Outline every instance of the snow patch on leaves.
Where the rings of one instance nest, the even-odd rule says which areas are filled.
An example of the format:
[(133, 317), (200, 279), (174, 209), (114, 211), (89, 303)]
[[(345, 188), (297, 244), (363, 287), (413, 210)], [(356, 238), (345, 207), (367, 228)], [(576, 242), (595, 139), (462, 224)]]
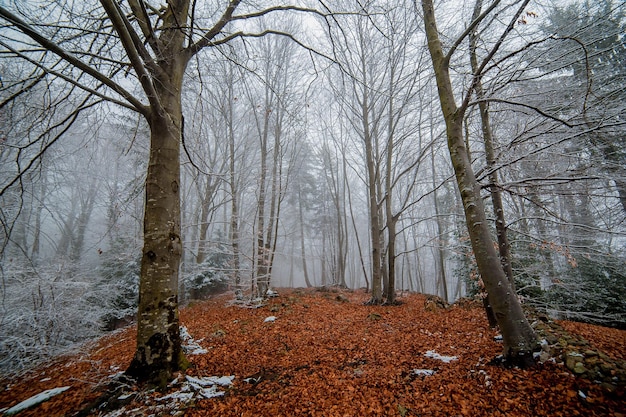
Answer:
[(193, 355), (207, 354), (208, 350), (204, 348), (199, 344), (203, 339), (198, 340), (194, 340), (190, 334), (185, 326), (180, 326), (180, 336), (183, 343), (182, 347), (186, 354)]
[(412, 375), (419, 376), (431, 376), (435, 374), (436, 372), (435, 370), (427, 369), (413, 369), (411, 372)]
[(264, 323), (273, 322), (276, 320), (276, 316), (269, 316), (264, 319)]
[(439, 360), (445, 363), (449, 363), (453, 361), (458, 360), (458, 357), (454, 356), (447, 356), (441, 355), (435, 351), (433, 350), (429, 350), (423, 355), (425, 356), (434, 359)]
[[(223, 396), (225, 392), (219, 390), (219, 387), (228, 387), (232, 385), (235, 376), (226, 376), (218, 377), (214, 376), (206, 377), (195, 377), (186, 375), (179, 391), (174, 392), (162, 397), (158, 398), (157, 401), (164, 401), (173, 400), (177, 402), (187, 402), (191, 400), (195, 397), (210, 398)], [(178, 383), (177, 379), (173, 381), (172, 385), (177, 385)]]
[(65, 391), (71, 387), (69, 386), (65, 386), (46, 390), (37, 394), (21, 402), (5, 411), (2, 415), (13, 415), (26, 409), (48, 400), (53, 397)]
[[(220, 389), (232, 386), (235, 376), (223, 376), (195, 377), (187, 375), (182, 378), (176, 377), (168, 386), (173, 389), (179, 389), (161, 397), (147, 397), (142, 400), (143, 406), (129, 410), (124, 407), (110, 412), (101, 417), (139, 416), (172, 415), (197, 400), (214, 398), (223, 396), (226, 393)], [(134, 395), (136, 393), (129, 393), (118, 397), (119, 401)]]

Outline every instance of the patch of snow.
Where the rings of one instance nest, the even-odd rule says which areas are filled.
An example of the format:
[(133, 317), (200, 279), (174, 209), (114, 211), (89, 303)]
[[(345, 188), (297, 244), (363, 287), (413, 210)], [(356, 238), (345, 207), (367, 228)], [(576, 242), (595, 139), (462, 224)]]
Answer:
[(181, 326), (179, 332), (180, 330), (180, 336), (183, 343), (182, 347), (186, 354), (195, 355), (205, 354), (209, 351), (204, 348), (198, 343), (204, 339), (195, 340), (190, 334), (185, 326)]
[(235, 375), (218, 377), (214, 376), (198, 378), (191, 376), (187, 375), (185, 377), (187, 381), (191, 384), (196, 384), (203, 387), (216, 385), (223, 386), (228, 386), (232, 385)]
[(578, 393), (578, 394), (584, 401), (587, 397), (587, 396), (583, 391), (579, 390)]
[(103, 417), (119, 417), (123, 416), (126, 411), (125, 407), (120, 408), (120, 409), (112, 411), (102, 416)]
[(449, 363), (453, 361), (458, 360), (458, 357), (454, 356), (447, 356), (441, 355), (436, 352), (433, 350), (429, 350), (423, 355), (425, 356), (434, 359), (439, 360), (445, 363)]
[(484, 380), (484, 384), (486, 387), (490, 387), (492, 384), (490, 376), (489, 376), (485, 370), (479, 370), (479, 374), (483, 375)]
[[(223, 396), (226, 392), (218, 390), (221, 387), (227, 387), (232, 385), (235, 375), (216, 377), (218, 376), (202, 377), (195, 377), (187, 375), (181, 383), (180, 390), (158, 398), (157, 401), (162, 402), (172, 402), (177, 404), (190, 401), (195, 397), (211, 398)], [(171, 385), (179, 381), (174, 380)]]
[(496, 341), (503, 341), (503, 337), (501, 334), (499, 335), (494, 336), (493, 340)]
[(213, 387), (203, 389), (199, 391), (200, 395), (207, 399), (211, 398), (220, 397), (224, 395), (226, 393), (223, 391), (218, 391), (216, 386), (211, 386)]
[(279, 293), (271, 289), (268, 289), (266, 293), (266, 296), (269, 297), (278, 297)]
[(264, 323), (270, 322), (274, 322), (276, 319), (276, 317), (274, 316), (270, 316), (264, 319)]
[(193, 397), (195, 393), (193, 392), (184, 392), (181, 390), (164, 396), (157, 399), (159, 401), (163, 401), (172, 400), (185, 402), (191, 400)]
[(411, 372), (412, 375), (421, 376), (431, 376), (435, 374), (437, 372), (436, 371), (428, 369), (413, 369)]
[(71, 387), (69, 385), (64, 387), (60, 387), (47, 390), (33, 396), (21, 402), (5, 411), (3, 415), (12, 415), (43, 402), (44, 402), (57, 395), (65, 391)]

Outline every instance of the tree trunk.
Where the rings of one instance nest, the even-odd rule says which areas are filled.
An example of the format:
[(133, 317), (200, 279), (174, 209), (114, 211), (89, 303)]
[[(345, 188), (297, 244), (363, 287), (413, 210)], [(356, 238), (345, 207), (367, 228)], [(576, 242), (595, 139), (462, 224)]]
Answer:
[(426, 33), (430, 53), (434, 68), (442, 112), (445, 120), (449, 152), (463, 204), (467, 226), (478, 268), (484, 283), (503, 337), (503, 352), (505, 360), (510, 363), (522, 366), (534, 365), (533, 352), (537, 346), (537, 339), (523, 312), (519, 301), (506, 276), (489, 231), (483, 202), (480, 195), (480, 187), (474, 174), (463, 137), (463, 111), (457, 107), (450, 79), (448, 57), (444, 56), (437, 29), (432, 0), (422, 0)]
[(303, 271), (305, 282), (305, 284), (309, 289), (312, 285), (309, 278), (306, 260), (305, 241), (304, 219), (303, 212), (302, 194), (301, 189), (301, 185), (302, 184), (298, 183), (298, 209), (300, 228), (300, 233), (301, 237), (300, 242), (300, 246), (302, 262)]
[(144, 245), (141, 262), (141, 276), (139, 288), (137, 343), (137, 351), (127, 371), (130, 376), (164, 385), (172, 372), (178, 370), (184, 357), (182, 352), (179, 331), (178, 304), (178, 283), (179, 267), (182, 251), (180, 224), (180, 196), (179, 192), (180, 166), (180, 111), (170, 115), (171, 119), (156, 114), (150, 121), (151, 141), (149, 161), (146, 183), (146, 195), (144, 221)]
[[(433, 149), (431, 156), (432, 175), (433, 187), (433, 200), (435, 212), (435, 217), (437, 229), (438, 242), (437, 247), (437, 261), (439, 272), (438, 280), (441, 285), (442, 290), (441, 294), (444, 301), (448, 302), (449, 300), (447, 283), (445, 271), (445, 254), (444, 250), (445, 244), (442, 240), (444, 235), (444, 227), (442, 223), (437, 192), (435, 161), (435, 153)], [(431, 137), (433, 137), (432, 131), (431, 132)], [(432, 123), (431, 125), (431, 130), (432, 130)]]
[[(493, 140), (493, 132), (490, 123), (488, 105), (485, 101), (479, 101), (479, 111), (480, 115), (488, 174), (490, 185), (490, 192), (494, 213), (496, 219), (495, 223), (499, 254), (501, 263), (509, 281), (513, 289), (515, 288), (512, 266), (512, 261), (502, 200), (497, 171), (493, 170), (496, 163)], [(479, 39), (477, 33), (473, 31), (469, 34), (470, 46), (470, 59), (472, 70), (475, 73), (478, 69), (478, 62), (476, 52), (476, 45)], [(478, 78), (475, 88), (477, 98), (481, 100), (485, 97), (482, 82)], [(472, 18), (473, 21), (480, 15), (482, 7), (482, 0), (477, 0), (475, 6)]]
[(372, 269), (372, 294), (368, 304), (381, 304), (383, 296), (382, 291), (381, 250), (381, 240), (379, 210), (377, 194), (377, 179), (376, 175), (374, 151), (372, 142), (374, 139), (369, 131), (369, 110), (367, 98), (367, 91), (364, 91), (363, 97), (362, 110), (367, 171), (370, 224), (371, 255)]
[(228, 128), (229, 146), (229, 170), (231, 201), (230, 226), (230, 239), (233, 255), (233, 262), (232, 266), (233, 270), (236, 298), (243, 298), (241, 285), (240, 268), (239, 230), (239, 189), (235, 169), (236, 152), (235, 151), (235, 139), (233, 121), (233, 110), (232, 108), (234, 99), (233, 95), (232, 82), (228, 90), (229, 97), (228, 116), (227, 124)]
[(219, 183), (219, 181), (210, 176), (207, 176), (206, 183), (203, 195), (200, 198), (200, 202), (201, 208), (199, 218), (200, 226), (198, 240), (198, 251), (196, 257), (196, 264), (201, 265), (206, 258), (208, 246), (207, 244), (207, 240), (211, 214), (215, 209), (213, 205), (213, 200), (215, 192)]

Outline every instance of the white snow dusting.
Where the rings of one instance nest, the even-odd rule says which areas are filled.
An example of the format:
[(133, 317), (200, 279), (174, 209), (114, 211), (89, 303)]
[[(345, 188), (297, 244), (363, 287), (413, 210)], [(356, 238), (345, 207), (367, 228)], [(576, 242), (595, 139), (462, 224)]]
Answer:
[(412, 375), (421, 376), (431, 376), (435, 374), (436, 372), (435, 370), (427, 369), (413, 369), (411, 372)]
[(180, 326), (180, 336), (183, 342), (183, 348), (186, 354), (193, 355), (205, 354), (209, 351), (204, 348), (199, 344), (203, 339), (198, 340), (194, 340), (190, 334), (185, 326)]
[[(223, 396), (225, 392), (219, 390), (219, 387), (227, 387), (232, 385), (235, 375), (218, 377), (217, 376), (203, 377), (195, 377), (187, 375), (181, 385), (181, 389), (177, 391), (156, 399), (159, 401), (165, 401), (172, 400), (175, 402), (187, 402), (195, 397), (200, 396), (204, 398), (211, 398)], [(179, 381), (175, 380), (176, 384)]]
[(276, 317), (274, 316), (270, 316), (264, 319), (264, 323), (270, 322), (274, 322), (276, 319)]
[(47, 390), (33, 396), (21, 402), (5, 411), (3, 415), (12, 415), (43, 402), (44, 402), (57, 395), (65, 391), (71, 387), (69, 385), (64, 387), (60, 387)]
[(458, 357), (454, 356), (447, 356), (441, 355), (433, 350), (429, 350), (423, 355), (425, 356), (434, 359), (439, 360), (445, 363), (449, 363), (453, 361), (458, 360)]

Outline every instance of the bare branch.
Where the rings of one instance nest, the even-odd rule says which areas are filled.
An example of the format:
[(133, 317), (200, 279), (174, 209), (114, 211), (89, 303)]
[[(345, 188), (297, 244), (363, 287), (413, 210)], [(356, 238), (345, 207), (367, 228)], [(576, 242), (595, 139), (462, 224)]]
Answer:
[(483, 74), (483, 70), (495, 55), (502, 45), (509, 34), (513, 29), (519, 17), (530, 1), (531, 0), (524, 0), (510, 21), (507, 27), (503, 32), (498, 40), (478, 67), (474, 72), (472, 83), (468, 89), (465, 97), (462, 103), (459, 107), (458, 111), (462, 113), (467, 109), (472, 95)]
[(23, 169), (19, 169), (15, 177), (4, 186), (0, 191), (0, 197), (17, 182), (21, 180), (22, 176), (32, 168), (36, 161), (38, 161), (48, 149), (72, 127), (78, 116), (82, 111), (92, 107), (100, 103), (102, 101), (96, 101), (88, 104), (91, 96), (87, 96), (78, 107), (65, 118), (53, 127), (59, 127), (65, 124), (65, 127), (46, 144), (36, 154)]
[[(161, 106), (157, 98), (156, 91), (152, 82), (152, 78), (145, 68), (148, 67), (158, 75), (163, 75), (158, 67), (149, 56), (144, 57), (141, 51), (147, 55), (147, 52), (139, 40), (137, 35), (125, 18), (118, 5), (112, 0), (100, 0), (101, 3), (113, 25), (115, 30), (119, 34), (121, 41), (142, 86), (150, 102), (154, 109), (159, 109)], [(138, 50), (137, 41), (141, 45)]]
[(572, 123), (553, 115), (549, 114), (537, 107), (528, 104), (517, 102), (510, 100), (494, 98), (485, 98), (468, 103), (468, 105), (473, 105), (481, 103), (486, 103), (491, 102), (508, 104), (513, 106), (526, 108), (531, 110), (537, 113), (546, 118), (554, 121), (566, 126), (566, 127), (571, 128), (575, 127), (576, 125)]
[(447, 53), (444, 58), (444, 62), (449, 63), (452, 56), (460, 44), (464, 43), (464, 40), (491, 12), (494, 9), (498, 6), (501, 0), (496, 0), (482, 13), (473, 21), (470, 24), (461, 35), (459, 35)]
[[(41, 69), (44, 73), (53, 75), (60, 78), (73, 85), (89, 93), (97, 96), (102, 99), (129, 109), (133, 111), (138, 111), (141, 113), (132, 103), (128, 103), (108, 96), (79, 82), (73, 78), (66, 75), (58, 71), (53, 70), (42, 63), (37, 61), (18, 51), (2, 41), (0, 41), (0, 44), (17, 56)], [(70, 65), (74, 65), (71, 62)], [(107, 84), (105, 85), (109, 86), (111, 85)]]
[(157, 55), (160, 55), (161, 46), (157, 37), (156, 36), (149, 17), (144, 0), (129, 0), (129, 5), (144, 36), (150, 46)]
[(213, 38), (215, 38), (232, 19), (234, 12), (242, 0), (231, 0), (228, 6), (220, 18), (213, 27), (206, 32), (199, 41), (191, 45), (186, 49), (190, 57), (193, 56), (205, 47), (211, 45)]
[[(129, 92), (111, 79), (66, 51), (58, 45), (39, 33), (28, 24), (0, 5), (0, 16), (9, 22), (26, 35), (45, 48), (59, 56), (64, 60), (112, 89), (123, 97), (129, 104), (124, 104), (124, 106), (138, 112), (144, 114), (148, 114), (148, 108)], [(86, 87), (75, 83), (74, 84), (86, 90)], [(36, 63), (41, 68), (46, 70), (42, 64)], [(63, 78), (60, 74), (54, 74), (59, 76)], [(118, 105), (121, 102), (117, 101)]]

